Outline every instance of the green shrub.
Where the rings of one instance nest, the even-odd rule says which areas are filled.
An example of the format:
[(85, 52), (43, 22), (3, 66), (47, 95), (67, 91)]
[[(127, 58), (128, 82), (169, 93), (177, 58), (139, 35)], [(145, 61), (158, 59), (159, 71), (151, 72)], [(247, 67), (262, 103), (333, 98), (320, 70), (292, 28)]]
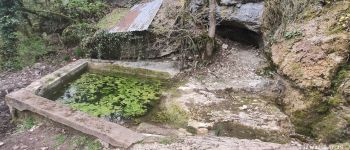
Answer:
[(19, 54), (17, 59), (19, 64), (18, 65), (22, 67), (23, 67), (34, 64), (38, 59), (44, 55), (49, 51), (50, 47), (47, 47), (44, 40), (39, 36), (35, 35), (30, 36), (32, 37), (27, 37), (22, 34), (18, 32), (17, 31), (17, 36), (19, 40), (18, 43), (17, 49)]
[(81, 58), (85, 56), (85, 54), (81, 48), (79, 47), (74, 50), (74, 54), (76, 57), (80, 57)]
[(84, 22), (96, 22), (105, 15), (108, 11), (108, 6), (104, 3), (100, 1), (84, 0), (69, 0), (69, 1), (65, 8), (67, 12), (67, 14), (73, 18)]
[(69, 47), (75, 46), (79, 44), (80, 44), (81, 40), (86, 37), (93, 35), (96, 31), (97, 29), (93, 26), (86, 23), (82, 23), (78, 24), (74, 24), (69, 26), (63, 31), (62, 36), (62, 40), (65, 45)]
[(95, 34), (93, 37), (89, 37), (83, 40), (82, 45), (83, 48), (85, 52), (89, 54), (92, 58), (107, 59), (115, 59), (113, 60), (119, 59), (123, 56), (123, 57), (127, 57), (128, 54), (132, 52), (136, 52), (135, 53), (134, 55), (138, 56), (138, 52), (142, 51), (147, 48), (146, 47), (148, 43), (149, 38), (145, 37), (144, 32), (135, 32), (129, 33), (131, 32), (123, 33), (115, 33), (102, 32)]

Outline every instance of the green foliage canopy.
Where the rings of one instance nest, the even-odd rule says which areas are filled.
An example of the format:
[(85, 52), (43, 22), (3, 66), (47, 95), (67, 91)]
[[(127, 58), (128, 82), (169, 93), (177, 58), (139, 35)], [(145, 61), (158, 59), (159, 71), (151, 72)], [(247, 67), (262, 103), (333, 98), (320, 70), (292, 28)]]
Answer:
[(16, 47), (17, 39), (15, 34), (17, 26), (19, 23), (18, 14), (17, 16), (18, 1), (14, 0), (1, 0), (0, 3), (0, 32), (3, 44), (1, 46), (0, 51), (0, 55), (2, 62), (1, 66), (2, 66), (6, 69), (11, 69), (10, 67), (14, 65), (12, 64), (17, 62), (13, 61), (17, 55), (17, 52)]

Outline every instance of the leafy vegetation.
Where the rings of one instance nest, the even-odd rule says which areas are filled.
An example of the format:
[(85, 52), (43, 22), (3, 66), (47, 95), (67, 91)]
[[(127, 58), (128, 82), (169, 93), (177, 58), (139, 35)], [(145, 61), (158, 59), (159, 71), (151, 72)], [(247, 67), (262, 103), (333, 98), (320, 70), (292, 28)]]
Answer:
[(55, 145), (54, 144), (55, 149), (62, 145), (63, 143), (64, 145), (65, 140), (66, 142), (67, 136), (63, 134), (59, 134), (54, 137)]
[(97, 29), (92, 25), (85, 23), (78, 23), (80, 24), (75, 24), (71, 25), (66, 28), (65, 29), (62, 34), (62, 40), (65, 45), (69, 47), (75, 46), (79, 44), (80, 44), (81, 40), (86, 37), (91, 36), (95, 33)]
[[(0, 2), (0, 33), (1, 37), (0, 52), (0, 69), (7, 70), (19, 69), (22, 67), (33, 64), (41, 55), (45, 55), (45, 52), (50, 48), (52, 49), (60, 47), (60, 43), (52, 45), (53, 47), (48, 47), (50, 42), (45, 41), (45, 36), (58, 35), (58, 41), (61, 41), (60, 35), (63, 35), (63, 41), (68, 47), (78, 45), (83, 38), (90, 35), (96, 31), (94, 24), (106, 14), (109, 12), (109, 6), (106, 1), (100, 0), (76, 0), (62, 1), (58, 0), (52, 1), (35, 1), (13, 0), (5, 0)], [(31, 57), (30, 61), (28, 62), (21, 56)], [(28, 45), (29, 41), (35, 43), (32, 45)], [(42, 48), (46, 47), (45, 51)]]
[(18, 42), (18, 57), (15, 59), (18, 59), (18, 63), (19, 61), (21, 66), (18, 67), (22, 67), (34, 64), (40, 57), (46, 54), (47, 54), (50, 49), (50, 47), (46, 45), (45, 41), (39, 36), (35, 35), (33, 35), (30, 37), (24, 36), (21, 32), (17, 32)]
[(284, 35), (285, 40), (286, 39), (290, 39), (304, 35), (301, 33), (303, 32), (297, 31), (288, 31), (290, 32), (286, 32)]
[(108, 6), (104, 3), (98, 0), (97, 1), (93, 0), (69, 0), (69, 1), (66, 8), (66, 13), (71, 17), (74, 19), (79, 20), (79, 22), (96, 22), (106, 14), (106, 9), (108, 12)]
[(18, 132), (22, 132), (26, 130), (28, 130), (34, 127), (37, 123), (37, 121), (33, 118), (35, 117), (30, 116), (28, 117), (26, 117), (22, 123), (18, 125), (16, 131)]
[(158, 100), (160, 95), (160, 89), (161, 83), (157, 80), (142, 80), (142, 79), (118, 76), (106, 76), (90, 73), (86, 73), (79, 79), (72, 83), (68, 90), (69, 91), (73, 90), (69, 98), (64, 98), (66, 103), (75, 109), (82, 111), (94, 116), (101, 117), (111, 116), (116, 115), (116, 116), (120, 115), (127, 118), (132, 117), (136, 117), (144, 115), (152, 104)]
[(18, 16), (16, 12), (18, 5), (17, 1), (11, 0), (4, 0), (0, 1), (0, 34), (2, 39), (2, 43), (3, 43), (0, 48), (1, 65), (3, 69), (12, 69), (14, 65), (16, 67), (18, 63), (15, 58), (17, 55), (17, 51), (16, 47), (17, 39), (15, 34), (16, 30), (17, 27), (19, 23)]
[[(115, 33), (111, 34), (107, 32), (100, 32), (94, 36), (90, 38), (90, 37), (83, 40), (82, 46), (86, 53), (90, 54), (92, 58), (105, 59), (119, 59), (121, 58), (121, 54), (125, 51), (131, 52), (135, 52), (132, 57), (138, 57), (138, 55), (137, 51), (142, 51), (147, 48), (144, 46), (148, 45), (144, 42), (150, 39), (144, 37), (144, 33), (142, 32), (137, 32)], [(129, 50), (134, 50), (132, 51)]]

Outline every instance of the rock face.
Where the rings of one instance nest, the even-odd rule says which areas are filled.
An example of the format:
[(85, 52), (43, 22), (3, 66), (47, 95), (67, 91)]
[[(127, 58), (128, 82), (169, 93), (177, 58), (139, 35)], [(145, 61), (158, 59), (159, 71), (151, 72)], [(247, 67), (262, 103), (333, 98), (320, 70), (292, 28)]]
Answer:
[[(206, 136), (190, 136), (177, 139), (162, 139), (161, 142), (140, 142), (129, 149), (134, 150), (138, 150), (142, 149), (153, 150), (160, 150), (158, 149), (167, 150), (171, 150), (175, 149), (188, 150), (197, 149), (204, 150), (226, 150), (230, 149), (241, 150), (260, 150), (265, 149), (288, 150), (294, 150), (301, 149), (301, 146), (294, 145), (290, 144), (285, 144), (285, 145), (273, 143), (262, 142), (258, 140), (250, 140), (233, 138)], [(325, 146), (321, 147), (327, 149)]]
[[(263, 0), (221, 0), (218, 6), (217, 5), (217, 10), (218, 20), (220, 20), (222, 26), (223, 25), (228, 25), (234, 27), (238, 27), (247, 29), (253, 31), (257, 33), (260, 33), (260, 29), (262, 22), (262, 17), (264, 10), (264, 4)], [(204, 1), (202, 0), (192, 0), (190, 4), (190, 7), (193, 12), (197, 11), (202, 7), (204, 6)]]
[(279, 102), (283, 109), (290, 117), (296, 128), (296, 132), (302, 134), (314, 137), (320, 142), (331, 143), (349, 141), (349, 110), (350, 112), (349, 104), (350, 90), (348, 60), (350, 49), (350, 41), (349, 32), (345, 30), (335, 30), (339, 24), (339, 18), (350, 9), (349, 2), (341, 1), (328, 4), (324, 7), (318, 6), (311, 4), (301, 12), (299, 12), (297, 17), (284, 27), (278, 28), (271, 43), (271, 59), (277, 67), (279, 73), (290, 79), (291, 82), (287, 85), (283, 96)]
[(177, 88), (175, 96), (171, 98), (171, 101), (180, 104), (181, 108), (187, 111), (189, 116), (188, 126), (195, 129), (197, 134), (205, 135), (208, 129), (210, 133), (214, 132), (219, 136), (226, 136), (250, 139), (258, 139), (269, 142), (279, 142), (284, 143), (290, 140), (288, 135), (293, 132), (293, 126), (288, 117), (273, 103), (278, 96), (283, 90), (278, 81), (258, 74), (259, 67), (264, 66), (267, 62), (262, 55), (259, 55), (258, 49), (252, 47), (227, 40), (223, 40), (224, 45), (220, 55), (220, 59), (214, 64), (207, 66), (205, 69), (196, 71), (188, 80), (188, 83)]
[(292, 80), (293, 80), (298, 87), (304, 89), (308, 89), (315, 88), (322, 91), (330, 87), (332, 78), (340, 65), (345, 63), (347, 59), (349, 51), (349, 41), (350, 39), (348, 34), (340, 33), (330, 35), (329, 31), (333, 24), (337, 22), (336, 17), (337, 12), (332, 12), (314, 19), (300, 23), (292, 24), (288, 26), (283, 39), (272, 45), (271, 50), (273, 62), (278, 66), (281, 73), (287, 76)]

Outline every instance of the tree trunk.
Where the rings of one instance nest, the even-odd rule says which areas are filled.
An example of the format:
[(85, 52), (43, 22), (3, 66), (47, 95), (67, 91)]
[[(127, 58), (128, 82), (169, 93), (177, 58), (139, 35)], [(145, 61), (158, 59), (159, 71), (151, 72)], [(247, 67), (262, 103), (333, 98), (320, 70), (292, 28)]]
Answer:
[(216, 22), (216, 0), (209, 0), (209, 28), (208, 35), (210, 39), (209, 40), (207, 44), (206, 51), (206, 55), (209, 57), (211, 57), (213, 53), (215, 41)]

